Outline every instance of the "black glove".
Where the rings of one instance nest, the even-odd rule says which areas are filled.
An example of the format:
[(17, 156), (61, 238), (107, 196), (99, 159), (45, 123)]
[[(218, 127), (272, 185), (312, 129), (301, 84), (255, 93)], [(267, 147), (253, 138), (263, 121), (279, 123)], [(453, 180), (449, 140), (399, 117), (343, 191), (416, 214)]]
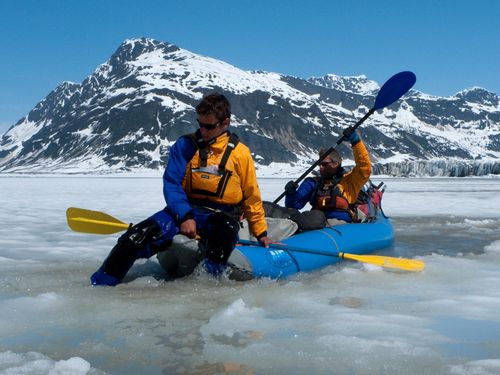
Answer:
[(286, 194), (294, 194), (296, 191), (298, 186), (296, 182), (294, 181), (289, 181), (285, 186), (285, 190)]
[(350, 126), (343, 131), (343, 141), (347, 141), (351, 142), (352, 147), (360, 141), (360, 138), (358, 134), (355, 130), (354, 127)]

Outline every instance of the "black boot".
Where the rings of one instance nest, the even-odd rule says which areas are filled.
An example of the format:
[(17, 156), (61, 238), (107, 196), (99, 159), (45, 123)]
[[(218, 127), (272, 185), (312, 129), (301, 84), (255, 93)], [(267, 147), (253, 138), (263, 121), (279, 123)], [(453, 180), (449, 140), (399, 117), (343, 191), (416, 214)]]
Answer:
[(91, 281), (92, 285), (101, 285), (114, 286), (121, 282), (129, 270), (137, 258), (152, 256), (153, 254), (144, 255), (152, 251), (145, 251), (149, 249), (148, 245), (161, 231), (160, 227), (151, 219), (147, 219), (142, 222), (131, 227), (120, 237), (101, 267), (91, 276)]
[(207, 222), (206, 235), (201, 242), (206, 249), (205, 267), (208, 272), (216, 276), (220, 275), (226, 267), (227, 261), (233, 250), (238, 240), (238, 233), (240, 226), (238, 221), (228, 215), (221, 212), (219, 212), (210, 216)]

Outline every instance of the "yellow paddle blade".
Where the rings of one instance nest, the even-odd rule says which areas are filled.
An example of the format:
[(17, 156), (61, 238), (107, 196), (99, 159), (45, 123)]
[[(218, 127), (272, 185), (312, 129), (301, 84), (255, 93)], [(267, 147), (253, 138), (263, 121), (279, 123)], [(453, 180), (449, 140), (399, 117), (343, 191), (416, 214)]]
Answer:
[(340, 253), (339, 256), (343, 258), (376, 265), (387, 268), (398, 269), (416, 272), (421, 271), (425, 268), (425, 264), (423, 261), (412, 259), (399, 258), (383, 256), (371, 255), (358, 255), (354, 254)]
[(68, 225), (73, 231), (86, 233), (99, 234), (111, 234), (128, 229), (129, 225), (109, 215), (102, 212), (72, 207), (67, 209), (66, 213)]

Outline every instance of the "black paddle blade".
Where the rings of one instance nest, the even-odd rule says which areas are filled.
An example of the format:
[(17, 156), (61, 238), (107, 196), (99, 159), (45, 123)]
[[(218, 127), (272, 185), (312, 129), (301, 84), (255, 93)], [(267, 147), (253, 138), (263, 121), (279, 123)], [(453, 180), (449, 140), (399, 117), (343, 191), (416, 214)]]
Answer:
[(404, 71), (394, 75), (390, 79), (386, 81), (379, 91), (378, 95), (377, 95), (373, 109), (376, 110), (386, 107), (393, 103), (400, 98), (412, 88), (416, 81), (416, 75), (409, 71)]

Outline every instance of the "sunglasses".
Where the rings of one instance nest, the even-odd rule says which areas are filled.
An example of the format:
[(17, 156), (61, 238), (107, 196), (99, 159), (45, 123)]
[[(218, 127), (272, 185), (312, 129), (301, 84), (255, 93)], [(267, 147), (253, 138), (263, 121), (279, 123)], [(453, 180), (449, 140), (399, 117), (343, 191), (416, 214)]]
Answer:
[(334, 165), (338, 163), (339, 162), (333, 161), (328, 161), (330, 162), (323, 161), (325, 162), (321, 162), (320, 165), (322, 167), (326, 167), (330, 165)]
[(219, 126), (220, 124), (220, 122), (214, 123), (216, 124), (205, 123), (201, 122), (197, 119), (198, 124), (200, 128), (204, 128), (208, 130), (213, 130)]

